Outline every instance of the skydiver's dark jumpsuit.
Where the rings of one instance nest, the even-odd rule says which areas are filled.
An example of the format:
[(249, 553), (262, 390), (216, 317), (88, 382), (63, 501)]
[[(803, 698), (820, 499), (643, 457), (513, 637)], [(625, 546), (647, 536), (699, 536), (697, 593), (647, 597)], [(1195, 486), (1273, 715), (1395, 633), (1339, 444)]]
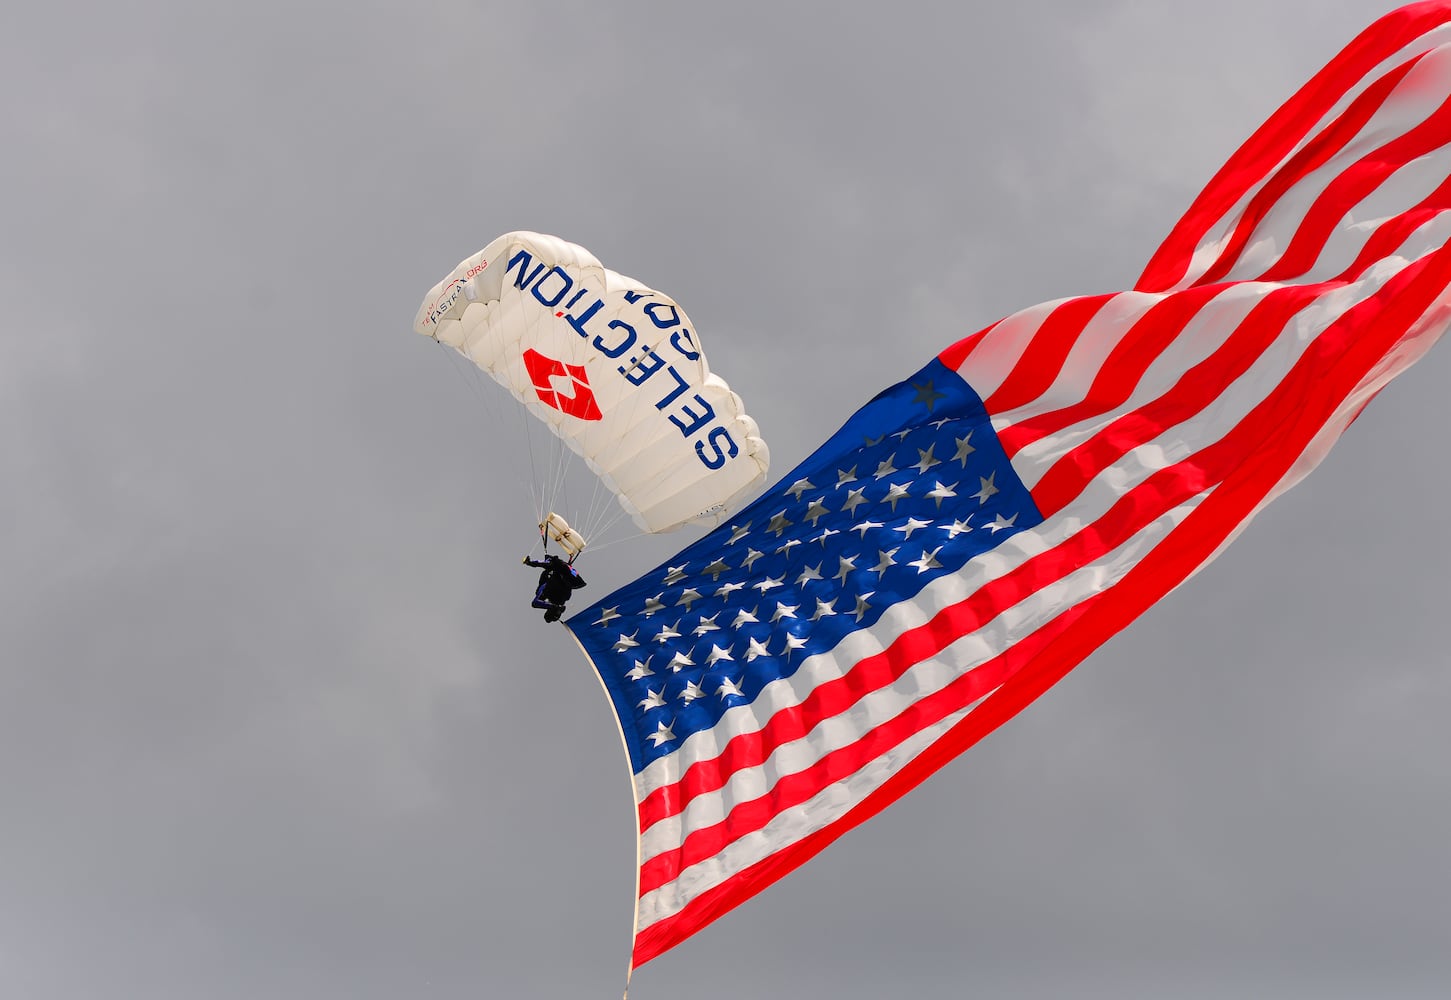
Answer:
[(548, 622), (558, 621), (573, 590), (584, 587), (586, 583), (570, 565), (558, 556), (548, 554), (542, 562), (524, 557), (523, 564), (542, 569), (537, 589), (531, 607), (545, 610), (544, 618)]

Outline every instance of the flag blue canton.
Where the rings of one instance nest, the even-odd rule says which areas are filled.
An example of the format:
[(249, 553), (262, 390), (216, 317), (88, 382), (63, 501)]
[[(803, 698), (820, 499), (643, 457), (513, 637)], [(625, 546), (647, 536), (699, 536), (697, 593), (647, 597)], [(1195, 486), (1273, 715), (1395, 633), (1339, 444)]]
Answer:
[(728, 708), (750, 703), (767, 683), (791, 676), (808, 656), (833, 649), (849, 632), (872, 626), (891, 605), (910, 600), (933, 579), (960, 571), (971, 559), (1043, 520), (1029, 493), (1010, 466), (979, 397), (958, 374), (934, 360), (916, 375), (882, 392), (860, 410), (817, 451), (736, 516), (665, 563), (570, 619), (569, 626), (594, 662), (617, 712), (634, 771), (677, 749), (691, 733), (714, 726)]

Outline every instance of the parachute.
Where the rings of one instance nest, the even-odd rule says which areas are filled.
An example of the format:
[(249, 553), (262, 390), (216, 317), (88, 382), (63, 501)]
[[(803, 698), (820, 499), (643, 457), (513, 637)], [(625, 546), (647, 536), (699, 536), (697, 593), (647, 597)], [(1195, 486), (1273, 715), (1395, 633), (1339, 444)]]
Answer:
[[(425, 296), (414, 323), (415, 331), (456, 349), (496, 381), (583, 460), (643, 532), (666, 532), (694, 523), (716, 525), (766, 479), (770, 452), (737, 394), (709, 368), (693, 323), (674, 300), (634, 279), (605, 268), (588, 250), (559, 238), (530, 232), (511, 232), (500, 237), (456, 267)], [(540, 510), (541, 532), (548, 520)]]

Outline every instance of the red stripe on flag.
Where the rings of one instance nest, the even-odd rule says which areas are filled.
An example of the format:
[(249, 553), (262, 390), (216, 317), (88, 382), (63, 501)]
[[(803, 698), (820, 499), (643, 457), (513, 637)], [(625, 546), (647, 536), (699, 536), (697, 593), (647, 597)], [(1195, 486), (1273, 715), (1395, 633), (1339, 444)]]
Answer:
[(1356, 280), (1373, 264), (1395, 252), (1416, 229), (1430, 221), (1441, 212), (1451, 208), (1451, 177), (1439, 185), (1434, 191), (1414, 207), (1381, 224), (1370, 237), (1356, 258), (1337, 278), (1341, 280)]
[(1441, 0), (1429, 0), (1404, 7), (1384, 16), (1362, 32), (1256, 130), (1213, 177), (1155, 253), (1134, 288), (1141, 291), (1163, 291), (1174, 287), (1184, 276), (1192, 261), (1193, 252), (1210, 230), (1252, 187), (1271, 172), (1330, 109), (1376, 66), (1418, 38), (1451, 19), (1451, 4)]
[(1117, 293), (1070, 299), (1046, 317), (1009, 375), (984, 404), (990, 413), (1001, 413), (1026, 404), (1042, 395), (1057, 377), (1082, 330)]
[(949, 369), (956, 370), (966, 359), (982, 343), (984, 339), (1001, 321), (999, 321), (960, 340), (939, 354), (938, 358)]
[(1230, 383), (1241, 377), (1282, 334), (1287, 323), (1326, 290), (1328, 286), (1286, 286), (1271, 291), (1249, 311), (1236, 329), (1212, 355), (1185, 372), (1172, 388), (1158, 398), (1112, 421), (1105, 429), (1061, 457), (1033, 488), (1033, 497), (1044, 518), (1057, 514), (1082, 492), (1087, 483), (1130, 452), (1213, 405)]
[(1264, 273), (1264, 280), (1285, 280), (1303, 274), (1313, 267), (1333, 234), (1353, 209), (1403, 166), (1451, 141), (1451, 100), (1422, 125), (1373, 151), (1359, 162), (1335, 178), (1305, 216), (1281, 259)]
[(1006, 454), (1011, 458), (1032, 443), (1096, 416), (1116, 409), (1129, 399), (1145, 372), (1180, 335), (1206, 304), (1224, 289), (1217, 286), (1202, 286), (1168, 296), (1156, 303), (1139, 318), (1114, 347), (1094, 377), (1084, 399), (1069, 406), (1041, 413), (1008, 426), (998, 434)]
[(1346, 146), (1384, 104), (1386, 98), (1420, 58), (1420, 54), (1406, 64), (1395, 69), (1358, 97), (1347, 110), (1296, 154), (1252, 199), (1236, 223), (1234, 230), (1217, 260), (1195, 283), (1209, 283), (1222, 280), (1238, 262), (1253, 232), (1275, 206), (1283, 195), (1312, 171), (1324, 165)]

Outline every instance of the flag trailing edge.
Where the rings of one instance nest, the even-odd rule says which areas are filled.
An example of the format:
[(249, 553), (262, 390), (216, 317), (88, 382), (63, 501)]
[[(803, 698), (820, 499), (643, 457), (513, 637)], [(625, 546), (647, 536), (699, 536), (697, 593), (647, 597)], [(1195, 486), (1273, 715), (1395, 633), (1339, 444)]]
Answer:
[(1267, 503), (1311, 472), (1373, 396), (1432, 347), (1451, 317), (1451, 4), (1439, 0), (1402, 7), (1368, 28), (1271, 117), (1209, 182), (1128, 292), (1062, 299), (1023, 310), (951, 346), (910, 378), (881, 392), (804, 462), (726, 524), (567, 622), (612, 702), (631, 768), (637, 809), (637, 899), (632, 969), (659, 955), (752, 896), (891, 803), (1004, 722), (1220, 552)]

